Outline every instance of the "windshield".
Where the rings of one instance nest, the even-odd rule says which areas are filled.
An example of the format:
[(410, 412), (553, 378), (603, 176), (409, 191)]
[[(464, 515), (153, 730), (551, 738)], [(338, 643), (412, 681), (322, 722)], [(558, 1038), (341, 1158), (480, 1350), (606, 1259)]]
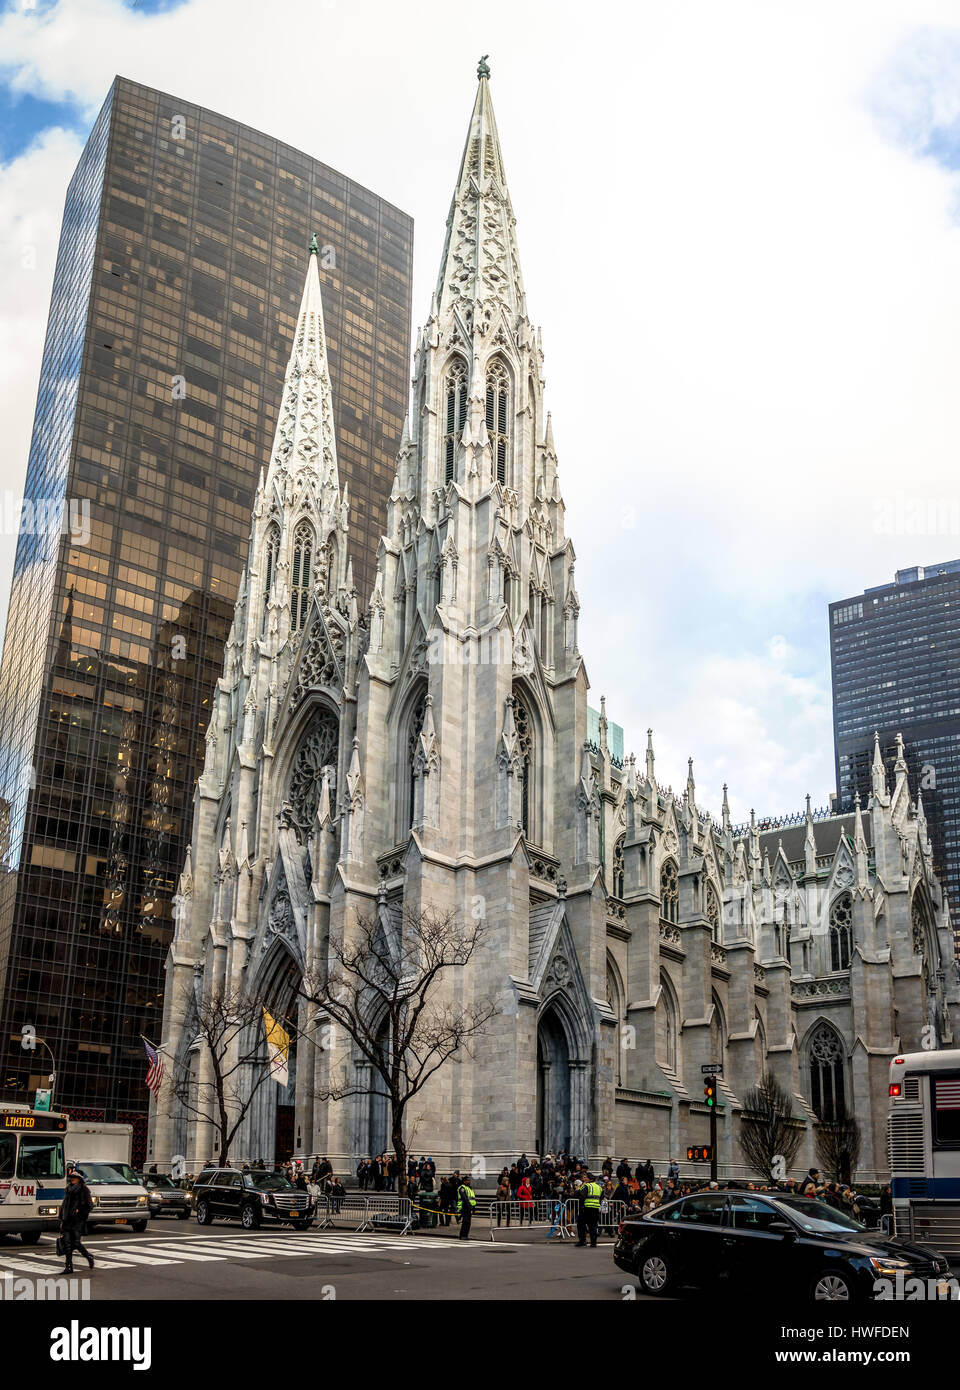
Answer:
[(148, 1188), (155, 1189), (159, 1188), (170, 1189), (175, 1189), (176, 1185), (169, 1177), (153, 1175), (146, 1177), (145, 1184)]
[(85, 1177), (88, 1185), (115, 1184), (138, 1184), (137, 1176), (129, 1166), (122, 1163), (111, 1164), (103, 1163), (88, 1163), (77, 1165)]
[(279, 1174), (259, 1173), (245, 1173), (244, 1178), (245, 1184), (261, 1190), (275, 1191), (280, 1190), (290, 1190), (293, 1186), (286, 1178)]
[(778, 1199), (805, 1231), (813, 1233), (828, 1233), (836, 1231), (860, 1232), (866, 1229), (864, 1224), (822, 1202), (811, 1199), (782, 1197)]
[(49, 1137), (33, 1136), (21, 1138), (17, 1170), (18, 1176), (29, 1179), (62, 1178), (64, 1173), (63, 1141), (61, 1137)]

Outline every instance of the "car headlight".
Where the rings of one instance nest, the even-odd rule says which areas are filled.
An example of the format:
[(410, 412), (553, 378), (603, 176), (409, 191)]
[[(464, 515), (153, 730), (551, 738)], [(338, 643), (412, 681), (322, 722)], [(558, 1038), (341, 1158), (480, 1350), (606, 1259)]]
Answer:
[(96, 1195), (92, 1195), (91, 1199), (92, 1201), (92, 1205), (96, 1206), (99, 1205), (100, 1201), (99, 1197)]
[(897, 1271), (908, 1269), (912, 1267), (909, 1261), (904, 1260), (893, 1257), (871, 1257), (869, 1263), (878, 1275), (895, 1275)]
[(60, 1209), (56, 1206), (41, 1206), (39, 1209), (39, 1215), (44, 1216), (56, 1216)]
[(147, 1204), (149, 1200), (148, 1196), (145, 1194), (137, 1197), (138, 1204)]

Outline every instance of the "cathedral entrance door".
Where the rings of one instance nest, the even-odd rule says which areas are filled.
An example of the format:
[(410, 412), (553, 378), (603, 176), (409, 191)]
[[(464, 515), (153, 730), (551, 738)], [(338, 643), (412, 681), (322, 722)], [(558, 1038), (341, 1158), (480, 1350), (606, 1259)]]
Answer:
[(278, 1104), (276, 1108), (275, 1153), (275, 1162), (285, 1162), (293, 1156), (295, 1137), (295, 1106)]
[(541, 1155), (561, 1149), (570, 1149), (570, 1068), (569, 1049), (565, 1030), (555, 1012), (551, 1008), (543, 1015), (538, 1030), (537, 1107), (537, 1129), (538, 1151)]

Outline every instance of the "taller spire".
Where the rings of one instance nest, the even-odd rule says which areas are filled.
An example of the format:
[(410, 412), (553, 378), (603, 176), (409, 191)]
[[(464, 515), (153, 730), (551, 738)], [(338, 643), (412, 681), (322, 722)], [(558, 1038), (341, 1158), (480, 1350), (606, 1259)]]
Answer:
[(296, 482), (300, 473), (308, 471), (315, 486), (319, 483), (326, 501), (333, 496), (339, 497), (339, 482), (335, 440), (332, 396), (321, 297), (318, 249), (315, 236), (311, 242), (305, 281), (291, 354), (286, 371), (282, 398), (267, 477), (267, 487), (282, 473), (291, 474)]
[(515, 219), (507, 186), (501, 149), (490, 92), (489, 70), (484, 59), (478, 67), (478, 87), (456, 185), (448, 217), (446, 237), (435, 298), (441, 318), (448, 308), (460, 308), (468, 331), (472, 331), (474, 314), (492, 311), (497, 304), (505, 307), (512, 318), (525, 316), (525, 301), (515, 235)]

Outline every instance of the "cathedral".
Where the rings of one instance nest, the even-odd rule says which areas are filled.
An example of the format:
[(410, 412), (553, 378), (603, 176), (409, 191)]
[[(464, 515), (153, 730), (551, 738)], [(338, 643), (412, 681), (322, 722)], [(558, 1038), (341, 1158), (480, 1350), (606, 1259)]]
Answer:
[[(781, 821), (732, 825), (726, 794), (718, 818), (698, 804), (692, 760), (682, 793), (658, 782), (651, 734), (642, 761), (624, 754), (621, 730), (591, 704), (575, 575), (550, 414), (545, 410), (542, 335), (529, 316), (487, 68), (482, 63), (435, 292), (415, 349), (412, 411), (404, 428), (371, 594), (357, 595), (351, 567), (346, 489), (339, 482), (317, 245), (312, 244), (269, 465), (256, 490), (249, 549), (212, 712), (166, 972), (160, 1093), (151, 1107), (149, 1162), (216, 1157), (216, 1128), (181, 1100), (210, 1070), (197, 1022), (206, 1002), (242, 989), (292, 1033), (287, 1081), (260, 1086), (229, 1153), (233, 1160), (326, 1154), (341, 1173), (389, 1145), (387, 1101), (350, 1038), (322, 1035), (300, 988), (360, 917), (395, 926), (403, 913), (434, 909), (485, 919), (480, 951), (445, 981), (451, 1005), (494, 999), (497, 1012), (468, 1050), (436, 1072), (410, 1111), (407, 1141), (439, 1164), (495, 1171), (524, 1151), (652, 1159), (659, 1168), (709, 1137), (700, 1068), (720, 1063), (718, 1138), (720, 1173), (745, 1174), (737, 1136), (749, 1091), (767, 1070), (787, 1089), (803, 1136), (796, 1171), (815, 1161), (815, 1125), (852, 1109), (863, 1127), (860, 1180), (884, 1175), (888, 1064), (897, 1051), (953, 1045), (960, 995), (947, 904), (934, 874), (922, 803), (911, 802), (903, 757), (889, 786), (878, 749), (870, 801), (847, 816), (805, 812)], [(356, 1093), (338, 1102), (318, 1099), (333, 1076), (348, 1078)]]

